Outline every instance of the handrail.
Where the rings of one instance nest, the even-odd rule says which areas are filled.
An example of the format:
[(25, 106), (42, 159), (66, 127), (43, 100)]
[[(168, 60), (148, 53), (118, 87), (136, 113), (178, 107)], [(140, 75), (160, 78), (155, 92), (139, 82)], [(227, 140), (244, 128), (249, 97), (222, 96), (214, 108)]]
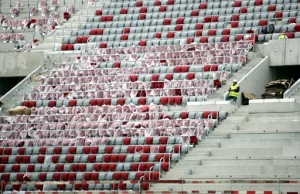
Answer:
[(3, 104), (6, 99), (7, 99), (21, 87), (31, 80), (31, 77), (32, 75), (37, 73), (40, 72), (43, 67), (42, 65), (41, 65), (32, 72), (19, 83), (9, 91), (3, 96), (0, 99), (0, 100)]
[(300, 87), (300, 79), (298, 79), (288, 90), (284, 92), (284, 98), (290, 98)]

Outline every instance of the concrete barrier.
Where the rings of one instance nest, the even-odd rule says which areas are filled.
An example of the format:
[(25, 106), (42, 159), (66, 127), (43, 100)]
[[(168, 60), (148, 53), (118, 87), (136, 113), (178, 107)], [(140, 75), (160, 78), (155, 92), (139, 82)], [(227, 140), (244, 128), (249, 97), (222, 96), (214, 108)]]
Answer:
[(38, 67), (44, 64), (44, 52), (12, 52), (10, 53), (0, 53), (0, 59), (1, 63), (0, 68), (0, 77), (25, 77), (28, 75)]
[(295, 99), (291, 98), (287, 99), (261, 99), (251, 100), (249, 101), (249, 105), (248, 107), (249, 113), (260, 113), (264, 112), (265, 113), (269, 113), (267, 112), (273, 113), (294, 112), (298, 110), (298, 107), (296, 102)]
[(229, 113), (231, 113), (237, 109), (237, 106), (232, 104), (231, 102), (227, 101), (204, 101), (202, 102), (187, 102), (187, 111), (205, 111), (220, 110), (225, 111)]

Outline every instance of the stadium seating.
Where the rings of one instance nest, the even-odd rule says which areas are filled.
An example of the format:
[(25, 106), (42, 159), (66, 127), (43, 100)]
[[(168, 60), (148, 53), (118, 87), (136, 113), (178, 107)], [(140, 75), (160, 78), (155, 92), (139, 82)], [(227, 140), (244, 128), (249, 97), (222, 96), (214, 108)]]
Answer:
[[(277, 38), (280, 32), (287, 31), (288, 38), (296, 38), (300, 36), (300, 25), (298, 16), (299, 0), (277, 0), (275, 4), (270, 0), (230, 1), (209, 0), (205, 1), (195, 0), (128, 1), (112, 0), (93, 11), (94, 16), (87, 16), (75, 31), (73, 28), (68, 37), (63, 37), (61, 43), (55, 45), (55, 50), (59, 53), (78, 50), (83, 53), (72, 62), (64, 62), (54, 69), (34, 87), (31, 93), (19, 93), (21, 96), (16, 105), (30, 107), (31, 115), (0, 116), (0, 178), (2, 191), (66, 191), (131, 190), (138, 191), (149, 190), (151, 183), (144, 181), (157, 181), (185, 156), (189, 155), (190, 149), (216, 127), (227, 115), (227, 111), (217, 110), (187, 112), (185, 108), (187, 102), (202, 102), (208, 98), (243, 65), (248, 62), (248, 54), (256, 41), (265, 41)], [(54, 14), (52, 19), (33, 19), (24, 21), (6, 20), (5, 27), (9, 29), (24, 29), (33, 26), (39, 29), (55, 19)], [(275, 21), (275, 30), (273, 34), (260, 34), (260, 28)], [(64, 20), (68, 20), (73, 12), (73, 6), (69, 5), (63, 14)], [(17, 35), (4, 34), (0, 36), (1, 41), (13, 41)], [(43, 7), (47, 1), (39, 1), (39, 6)], [(14, 9), (12, 13), (17, 17), (19, 9)], [(24, 39), (24, 35), (20, 33), (17, 38)], [(52, 0), (52, 5), (57, 6), (57, 1)]]
[[(263, 41), (267, 41), (271, 39), (277, 39), (279, 35), (282, 31), (288, 31), (287, 36), (290, 38), (300, 37), (299, 33), (300, 27), (297, 10), (299, 6), (298, 0), (285, 2), (281, 1), (250, 1), (218, 2), (186, 1), (168, 1), (164, 2), (158, 1), (116, 2), (108, 4), (104, 4), (102, 8), (95, 11), (96, 16), (87, 18), (85, 23), (79, 25), (79, 30), (72, 31), (71, 37), (63, 38), (61, 45), (56, 45), (56, 50), (66, 51), (73, 50), (82, 50), (98, 48), (125, 47), (137, 46), (168, 45), (189, 44), (193, 42), (198, 43), (212, 43), (225, 42), (237, 40), (247, 40), (247, 34), (257, 33), (252, 39)], [(271, 24), (269, 22), (275, 22), (275, 31), (271, 34), (260, 34), (261, 27)], [(193, 40), (187, 41), (188, 38)]]

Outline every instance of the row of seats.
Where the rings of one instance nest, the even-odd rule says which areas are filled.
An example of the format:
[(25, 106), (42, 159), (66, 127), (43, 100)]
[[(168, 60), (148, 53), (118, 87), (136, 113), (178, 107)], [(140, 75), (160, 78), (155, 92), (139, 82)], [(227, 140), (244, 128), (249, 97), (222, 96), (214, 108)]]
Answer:
[[(99, 28), (114, 28), (135, 27), (140, 27), (161, 26), (175, 25), (192, 24), (200, 24), (202, 25), (206, 23), (211, 26), (205, 29), (211, 29), (209, 28), (216, 29), (220, 29), (226, 27), (226, 22), (223, 22), (219, 21), (218, 16), (214, 16), (212, 17), (208, 16), (204, 17), (192, 17), (170, 18), (159, 19), (139, 20), (129, 20), (121, 24), (118, 22), (108, 22), (108, 16), (107, 17), (105, 16), (101, 16), (103, 21), (103, 17), (105, 17), (106, 21), (108, 24), (104, 26), (106, 27), (99, 26)], [(266, 19), (256, 19), (258, 20), (248, 21), (239, 21), (245, 25), (239, 25), (242, 27), (254, 27), (263, 26), (267, 24), (268, 20)], [(100, 18), (94, 17), (96, 18), (90, 18), (90, 22), (102, 22)], [(290, 13), (289, 13), (288, 17), (298, 17), (297, 12), (292, 12)], [(154, 30), (151, 30), (149, 27), (149, 32)], [(247, 24), (246, 26), (246, 22), (248, 22)]]
[[(148, 13), (169, 12), (173, 12), (180, 11), (187, 12), (193, 10), (192, 16), (214, 15), (222, 15), (236, 13), (245, 13), (266, 12), (277, 11), (298, 10), (298, 3), (288, 4), (282, 4), (273, 5), (275, 4), (258, 6), (238, 7), (230, 7), (232, 6), (224, 7), (220, 9), (216, 8), (211, 9), (206, 7), (208, 6), (203, 3), (197, 3), (192, 4), (170, 5), (169, 6), (165, 5), (158, 6), (152, 7), (154, 6), (131, 7), (125, 8), (118, 8), (100, 9), (96, 10), (95, 14), (96, 16), (107, 15), (120, 15), (129, 14)], [(222, 2), (226, 5), (230, 5), (231, 2)], [(194, 12), (201, 12), (200, 15), (196, 13)], [(188, 14), (184, 16), (189, 16)], [(180, 15), (183, 16), (185, 15)]]
[(33, 172), (28, 176), (24, 176), (26, 175), (22, 173), (0, 174), (1, 181), (10, 182), (20, 182), (24, 181), (28, 182), (33, 181), (78, 181), (86, 180), (84, 181), (110, 180), (140, 180), (141, 177), (144, 177), (145, 180), (158, 180), (160, 176), (160, 172), (110, 172), (96, 173), (98, 172), (92, 173), (89, 172), (85, 173), (80, 172), (68, 173), (58, 173), (60, 172), (54, 173), (50, 172), (46, 173)]
[[(20, 116), (23, 118), (18, 118), (10, 119), (10, 117), (0, 117), (1, 124), (6, 123), (12, 124), (14, 123), (18, 124), (35, 123), (45, 123), (50, 124), (53, 122), (75, 122), (75, 121), (88, 123), (92, 121), (97, 122), (104, 124), (109, 123), (116, 120), (124, 122), (128, 122), (141, 123), (138, 121), (145, 121), (148, 123), (169, 119), (169, 120), (180, 119), (208, 119), (210, 114), (213, 114), (214, 119), (218, 117), (214, 115), (217, 115), (225, 112), (219, 111), (221, 112), (215, 111), (205, 111), (203, 112), (184, 112), (162, 113), (140, 113), (142, 112), (134, 113), (100, 113), (85, 115), (87, 114), (62, 114), (54, 116), (55, 115), (42, 115)], [(131, 140), (134, 141), (134, 139)]]
[(81, 163), (75, 164), (28, 164), (30, 165), (24, 164), (14, 164), (0, 165), (0, 173), (7, 172), (17, 172), (15, 173), (22, 172), (96, 172), (119, 171), (151, 171), (149, 170), (157, 171), (162, 170), (167, 172), (170, 164), (166, 162), (160, 163), (150, 163), (145, 162), (141, 163), (111, 163), (83, 164)]
[[(29, 134), (27, 139), (18, 139), (3, 135), (3, 137), (8, 139), (0, 140), (0, 146), (3, 147), (53, 147), (58, 145), (67, 146), (98, 146), (103, 144), (104, 137), (114, 136), (121, 136), (124, 134), (118, 132), (116, 133), (112, 133), (113, 130), (111, 130), (106, 133), (106, 130), (100, 130), (105, 132), (105, 134), (98, 134), (94, 136), (89, 137), (88, 135), (84, 136), (84, 135), (80, 136), (76, 135), (71, 137), (66, 137), (63, 135), (67, 133), (67, 131), (64, 133), (59, 133), (59, 137), (49, 137), (42, 135), (37, 139), (33, 139), (27, 131), (25, 131), (25, 135)], [(138, 133), (134, 133), (134, 135), (138, 135), (143, 136), (147, 135), (158, 136), (164, 136), (169, 135), (176, 136), (180, 136), (183, 138), (182, 143), (184, 144), (193, 145), (198, 143), (199, 137), (205, 135), (203, 125), (201, 121), (197, 128), (190, 129), (186, 128), (177, 129), (176, 133), (168, 131), (167, 133), (165, 129), (151, 129), (150, 133), (142, 133), (145, 131), (138, 131)], [(209, 120), (208, 124), (212, 123), (214, 125), (207, 125), (208, 129), (214, 127), (215, 122), (210, 122), (215, 120)], [(50, 133), (61, 132), (54, 129), (47, 132)], [(88, 130), (85, 132), (93, 132), (92, 130)], [(11, 133), (9, 132), (1, 132), (2, 134), (7, 133)], [(15, 132), (19, 134), (21, 132)]]
[[(239, 18), (246, 20), (248, 19), (253, 19), (257, 20), (262, 19), (267, 19), (271, 20), (280, 19), (286, 19), (290, 17), (296, 17), (299, 15), (297, 11), (269, 12), (265, 13), (261, 13), (261, 10), (255, 10), (257, 11), (247, 13), (247, 8), (243, 14), (226, 13), (226, 10), (222, 10), (220, 14), (214, 15), (208, 15), (213, 13), (206, 10), (206, 15), (200, 14), (199, 10), (170, 12), (150, 13), (131, 14), (112, 16), (113, 15), (104, 16), (100, 16), (88, 17), (87, 20), (88, 23), (85, 26), (89, 26), (86, 28), (90, 29), (94, 26), (93, 22), (102, 22), (103, 24), (100, 23), (98, 26), (102, 28), (107, 27), (113, 28), (120, 27), (124, 27), (149, 26), (150, 21), (154, 25), (161, 25), (188, 24), (199, 23), (222, 22), (229, 22), (239, 20)], [(120, 20), (124, 22), (123, 24), (120, 24)], [(84, 23), (83, 25), (79, 27), (81, 28), (84, 26)], [(239, 10), (243, 12), (243, 9)]]
[(142, 154), (110, 154), (80, 155), (57, 155), (45, 156), (41, 155), (17, 156), (0, 156), (1, 164), (19, 164), (42, 163), (100, 163), (104, 162), (104, 163), (133, 162), (161, 162), (162, 160), (166, 162), (172, 161), (177, 162), (181, 156), (178, 154), (152, 153), (144, 153)]
[[(127, 83), (129, 84), (133, 82), (147, 82), (152, 84), (158, 82), (165, 82), (177, 80), (183, 80), (181, 81), (188, 80), (195, 80), (193, 81), (199, 80), (214, 79), (222, 72), (206, 72), (204, 73), (200, 72), (194, 73), (196, 72), (190, 72), (188, 73), (168, 73), (141, 75), (116, 75), (99, 77), (93, 76), (95, 77), (82, 77), (82, 79), (78, 79), (77, 77), (68, 77), (62, 78), (54, 77), (50, 77), (43, 80), (43, 85), (48, 85), (53, 86), (75, 84), (86, 84), (109, 83)], [(144, 88), (148, 88), (146, 87), (140, 87), (140, 89)]]
[[(181, 83), (178, 83), (175, 80), (170, 82), (162, 83), (157, 82), (145, 87), (140, 84), (135, 86), (131, 84), (126, 84), (126, 88), (116, 85), (110, 91), (104, 92), (93, 92), (96, 90), (106, 89), (109, 84), (105, 85), (106, 84), (88, 84), (90, 85), (84, 84), (77, 85), (73, 84), (69, 85), (60, 87), (55, 90), (51, 90), (51, 86), (44, 87), (40, 88), (35, 88), (35, 92), (28, 94), (23, 94), (23, 100), (29, 101), (30, 100), (56, 100), (73, 99), (96, 98), (109, 98), (146, 97), (157, 97), (162, 95), (171, 96), (206, 96), (212, 94), (214, 91), (214, 87), (221, 87), (218, 80), (218, 84), (204, 85), (204, 82), (200, 81), (192, 81), (192, 83), (188, 83), (188, 81), (177, 81)], [(132, 104), (133, 103), (143, 103), (142, 100), (133, 100)], [(228, 74), (224, 74), (220, 79), (229, 78)], [(125, 117), (129, 117), (128, 113)], [(63, 92), (59, 90), (62, 88)], [(78, 91), (74, 91), (75, 88)], [(39, 92), (45, 92), (42, 94)]]
[[(68, 106), (72, 107), (77, 106), (96, 106), (109, 105), (113, 105), (111, 99), (80, 99), (76, 100), (63, 100), (51, 101), (47, 100), (43, 101), (40, 100), (36, 101), (22, 101), (17, 104), (19, 105), (26, 106), (30, 108), (35, 107), (40, 107), (42, 106), (47, 107), (52, 107), (57, 106), (55, 107)], [(188, 102), (204, 101), (202, 100), (206, 99), (200, 96), (182, 96), (168, 97), (164, 96), (166, 97), (150, 97), (146, 98), (146, 104), (149, 105), (153, 103), (157, 105), (178, 105), (185, 104)], [(125, 104), (130, 104), (131, 102), (131, 98), (126, 98)], [(122, 100), (117, 100), (117, 103), (123, 104)]]
[[(130, 47), (134, 46), (139, 47), (139, 46), (144, 47), (144, 46), (175, 45), (183, 44), (200, 43), (218, 43), (223, 41), (223, 43), (243, 40), (249, 39), (244, 35), (237, 35), (235, 36), (221, 36), (217, 37), (211, 36), (212, 37), (205, 36), (193, 38), (176, 39), (162, 40), (156, 39), (152, 40), (130, 41), (125, 41), (121, 42), (113, 41), (97, 43), (77, 44), (58, 44), (55, 46), (55, 50), (58, 51), (64, 51), (85, 50), (91, 50), (99, 48), (117, 48), (121, 46), (122, 47)], [(262, 41), (270, 40), (263, 34), (256, 34), (256, 40), (260, 39)], [(300, 32), (290, 32), (289, 33), (290, 38), (295, 38), (299, 37)], [(270, 39), (278, 39), (278, 38), (280, 34), (278, 33), (274, 33), (276, 34), (269, 34), (271, 35)], [(255, 38), (250, 38), (251, 41)], [(282, 30), (286, 30), (283, 27)], [(297, 27), (297, 31), (298, 31), (298, 26), (295, 27)]]
[(219, 0), (208, 0), (204, 1), (200, 0), (165, 0), (159, 1), (161, 0), (149, 1), (135, 1), (131, 2), (129, 1), (120, 3), (119, 1), (115, 0), (113, 0), (113, 2), (108, 4), (104, 4), (103, 7), (104, 9), (116, 8), (135, 7), (150, 6), (173, 5), (179, 5), (186, 4), (201, 3), (203, 9), (214, 9), (230, 7), (240, 7), (255, 6), (268, 5), (277, 4), (294, 3), (298, 3), (298, 0), (253, 0), (247, 1), (237, 0), (229, 2), (227, 1), (223, 2)]
[[(92, 106), (78, 107), (80, 106), (72, 107), (55, 107), (57, 106), (49, 107), (35, 107), (31, 108), (31, 115), (48, 115), (69, 114), (106, 114), (111, 115), (109, 114), (128, 113), (146, 113), (144, 112), (152, 113), (156, 113), (160, 116), (164, 107), (163, 106), (151, 104), (150, 106), (148, 105), (134, 105), (130, 104), (132, 105), (122, 105), (124, 106), (118, 105), (116, 106), (112, 105)], [(1, 120), (1, 122), (6, 123), (22, 121), (22, 119), (28, 119), (29, 116), (23, 115), (24, 116), (19, 117), (21, 116), (12, 117), (7, 120)], [(109, 140), (112, 141), (116, 141), (114, 140)]]
[[(149, 41), (144, 40), (131, 42), (132, 41), (124, 42), (126, 41), (120, 42), (103, 42), (99, 44), (92, 43), (84, 44), (74, 44), (76, 45), (64, 44), (64, 49), (75, 49), (85, 49), (89, 50), (94, 49), (93, 52), (97, 53), (99, 52), (102, 54), (114, 52), (113, 53), (120, 51), (121, 53), (126, 51), (130, 52), (139, 50), (139, 52), (146, 51), (150, 49), (156, 50), (155, 48), (161, 52), (164, 52), (164, 50), (169, 50), (168, 47), (177, 47), (189, 45), (192, 43), (196, 45), (202, 45), (208, 49), (207, 47), (218, 45), (228, 45), (233, 44), (241, 46), (244, 45), (249, 49), (250, 45), (246, 43), (251, 43), (250, 41), (244, 40), (244, 35), (236, 35), (238, 36), (233, 36), (228, 39), (232, 42), (214, 42), (214, 37), (210, 37), (188, 38), (184, 39), (154, 40), (147, 40)], [(63, 68), (67, 68), (74, 67), (70, 64), (62, 64), (66, 67)], [(59, 50), (60, 50), (63, 45), (57, 45), (54, 47)], [(125, 46), (120, 48), (120, 44), (121, 45)], [(132, 47), (133, 44), (136, 47)], [(89, 57), (85, 57), (86, 60)], [(100, 52), (99, 48), (102, 50)], [(243, 48), (245, 47), (240, 47)]]
[[(249, 41), (243, 41), (239, 40), (239, 41), (228, 42), (222, 43), (198, 43), (190, 44), (168, 45), (159, 45), (151, 46), (151, 45), (143, 47), (117, 48), (112, 48), (96, 49), (93, 53), (94, 56), (85, 56), (77, 57), (78, 62), (88, 62), (87, 60), (91, 59), (95, 60), (95, 57), (105, 57), (106, 55), (110, 55), (133, 54), (137, 54), (142, 53), (149, 54), (170, 52), (174, 52), (199, 51), (211, 51), (215, 50), (222, 51), (223, 49), (227, 50), (244, 49), (248, 49), (248, 50), (252, 48), (252, 43)], [(63, 69), (67, 69), (67, 66), (71, 64), (69, 63), (65, 63), (60, 65)], [(137, 61), (129, 62), (127, 61), (121, 61), (124, 62), (133, 64), (140, 63)]]
[[(157, 39), (163, 40), (183, 38), (192, 37), (197, 37), (206, 36), (210, 37), (215, 36), (220, 36), (215, 39), (221, 39), (215, 41), (220, 42), (228, 42), (230, 38), (230, 36), (235, 36), (239, 34), (245, 34), (249, 31), (253, 31), (253, 32), (257, 29), (253, 28), (242, 28), (242, 32), (240, 33), (237, 31), (228, 29), (222, 30), (224, 29), (218, 30), (193, 30), (182, 32), (165, 32), (161, 33), (161, 32), (138, 34), (127, 34), (109, 35), (105, 35), (85, 36), (69, 37), (63, 38), (62, 43), (65, 44), (76, 44), (92, 42), (113, 41), (127, 41), (148, 40), (154, 39), (159, 40)], [(287, 28), (288, 30), (288, 26), (277, 26), (275, 29), (275, 33), (280, 33), (282, 28)], [(295, 30), (295, 26), (294, 29), (290, 29)]]
[[(203, 24), (200, 23), (196, 24), (182, 24), (166, 26), (141, 27), (115, 28), (106, 28), (105, 30), (101, 29), (96, 29), (76, 30), (72, 31), (71, 36), (69, 42), (82, 42), (82, 43), (90, 41), (94, 41), (98, 39), (99, 35), (110, 37), (107, 35), (124, 35), (128, 36), (128, 39), (132, 39), (135, 37), (145, 38), (148, 37), (141, 33), (153, 34), (153, 37), (157, 38), (166, 39), (169, 32), (175, 36), (177, 34), (182, 36), (180, 37), (192, 37), (196, 36), (196, 32), (202, 31), (203, 36), (210, 31), (215, 31), (215, 35), (233, 35), (246, 33), (251, 30), (253, 31), (258, 28), (245, 27), (230, 29), (231, 28), (226, 28), (225, 24), (219, 23), (215, 23)], [(280, 25), (275, 25), (276, 30), (282, 28)], [(67, 43), (68, 38), (64, 38), (62, 43)], [(78, 40), (75, 36), (81, 36)], [(298, 20), (292, 23), (297, 22)], [(110, 39), (104, 38), (108, 40)]]
[[(95, 69), (91, 70), (55, 70), (50, 73), (50, 77), (75, 77), (73, 76), (79, 77), (98, 76), (107, 75), (128, 74), (147, 74), (176, 73), (199, 72), (221, 71), (225, 70), (226, 71), (237, 71), (240, 64), (218, 64), (196, 65), (191, 65), (165, 66), (152, 68), (148, 68), (132, 67), (135, 63), (125, 62), (102, 62), (97, 64)], [(100, 69), (110, 68), (109, 74)]]
[[(114, 138), (109, 138), (107, 144), (110, 145), (117, 145), (115, 146), (89, 146), (81, 147), (83, 146), (71, 147), (39, 147), (33, 148), (35, 147), (19, 148), (18, 147), (12, 148), (11, 147), (5, 148), (0, 148), (0, 155), (41, 155), (64, 154), (103, 154), (120, 153), (118, 152), (125, 153), (136, 153), (134, 152), (150, 153), (152, 148), (158, 148), (158, 151), (163, 153), (166, 152), (167, 146), (168, 144), (168, 151), (174, 149), (174, 153), (179, 153), (179, 147), (181, 146), (175, 144), (180, 144), (182, 138), (180, 137), (174, 138), (176, 137), (161, 137), (146, 137), (134, 138), (127, 137), (121, 138), (123, 137), (116, 138), (116, 142), (111, 142)], [(186, 153), (187, 149), (184, 145), (181, 149), (181, 153), (182, 152)], [(118, 145), (124, 145), (122, 146), (116, 146)]]
[(140, 189), (144, 190), (148, 190), (149, 188), (149, 183), (148, 183), (142, 182), (144, 183), (134, 183), (136, 184), (130, 183), (99, 183), (95, 184), (91, 183), (63, 184), (48, 184), (50, 183), (44, 184), (46, 185), (40, 183), (38, 184), (34, 184), (30, 183), (26, 184), (5, 184), (5, 191), (13, 191), (11, 190), (18, 191), (85, 191), (98, 190), (96, 191), (103, 190), (107, 191), (116, 190), (130, 190), (139, 191)]

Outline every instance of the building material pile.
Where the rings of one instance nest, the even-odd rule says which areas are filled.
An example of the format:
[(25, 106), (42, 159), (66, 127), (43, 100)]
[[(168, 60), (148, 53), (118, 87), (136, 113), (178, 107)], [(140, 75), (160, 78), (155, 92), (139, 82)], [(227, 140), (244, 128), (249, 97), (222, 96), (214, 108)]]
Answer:
[(262, 99), (274, 99), (283, 98), (284, 92), (291, 86), (291, 82), (292, 81), (283, 79), (281, 80), (277, 80), (269, 82), (265, 87), (265, 91), (262, 95)]

